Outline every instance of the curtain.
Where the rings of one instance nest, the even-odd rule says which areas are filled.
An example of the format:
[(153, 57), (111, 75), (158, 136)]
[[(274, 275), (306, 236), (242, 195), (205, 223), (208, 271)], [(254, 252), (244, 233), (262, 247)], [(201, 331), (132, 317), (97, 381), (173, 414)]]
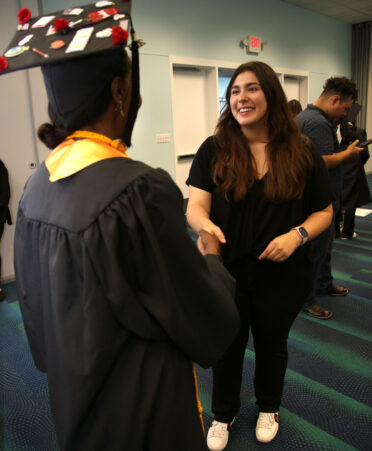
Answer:
[(358, 103), (362, 104), (362, 109), (356, 119), (356, 125), (364, 129), (366, 128), (367, 103), (368, 97), (369, 60), (370, 54), (371, 32), (371, 28), (372, 22), (366, 22), (364, 23), (354, 24), (352, 30), (352, 48), (351, 77), (356, 84), (358, 89)]

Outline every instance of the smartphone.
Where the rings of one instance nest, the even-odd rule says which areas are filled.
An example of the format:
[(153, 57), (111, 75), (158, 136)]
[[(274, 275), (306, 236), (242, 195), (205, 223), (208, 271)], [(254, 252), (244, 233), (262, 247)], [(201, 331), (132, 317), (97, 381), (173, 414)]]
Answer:
[(357, 147), (364, 147), (370, 145), (368, 144), (372, 144), (372, 139), (370, 139), (365, 141), (361, 143), (359, 143), (358, 142)]

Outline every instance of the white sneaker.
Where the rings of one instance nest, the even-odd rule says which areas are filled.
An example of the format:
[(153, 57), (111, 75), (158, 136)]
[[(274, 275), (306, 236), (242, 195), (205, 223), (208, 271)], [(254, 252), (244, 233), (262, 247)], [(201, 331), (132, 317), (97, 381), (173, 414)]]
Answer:
[(258, 441), (265, 443), (272, 441), (275, 437), (278, 431), (279, 426), (278, 421), (278, 413), (272, 413), (260, 412), (259, 415), (256, 426), (256, 437)]
[(228, 442), (230, 426), (234, 423), (235, 418), (229, 423), (225, 423), (219, 422), (214, 420), (208, 432), (207, 439), (207, 445), (209, 450), (216, 451), (222, 451), (226, 446)]
[(354, 232), (351, 238), (345, 237), (341, 237), (341, 240), (349, 240), (353, 238), (356, 238), (358, 236), (356, 232)]

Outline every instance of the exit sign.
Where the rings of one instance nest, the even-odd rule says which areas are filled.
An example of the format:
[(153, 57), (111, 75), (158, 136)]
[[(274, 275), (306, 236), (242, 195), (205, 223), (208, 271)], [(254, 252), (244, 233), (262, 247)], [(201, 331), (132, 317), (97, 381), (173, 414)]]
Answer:
[(254, 53), (260, 53), (261, 51), (261, 38), (258, 37), (250, 36), (249, 39), (248, 51)]

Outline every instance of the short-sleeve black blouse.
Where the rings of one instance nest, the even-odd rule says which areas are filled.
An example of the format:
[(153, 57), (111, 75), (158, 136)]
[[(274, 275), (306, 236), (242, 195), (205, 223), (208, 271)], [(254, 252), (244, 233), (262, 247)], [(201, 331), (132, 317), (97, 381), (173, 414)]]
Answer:
[(222, 229), (227, 240), (221, 252), (225, 263), (229, 263), (252, 256), (255, 260), (266, 247), (270, 241), (279, 235), (286, 233), (292, 228), (299, 225), (312, 213), (326, 208), (332, 201), (332, 197), (328, 171), (321, 157), (314, 150), (310, 150), (313, 158), (313, 167), (309, 170), (302, 198), (279, 203), (273, 203), (264, 196), (264, 178), (256, 181), (243, 199), (237, 202), (229, 201), (217, 190), (212, 178), (212, 168), (218, 149), (212, 137), (208, 137), (200, 147), (193, 161), (187, 184), (206, 191), (212, 193), (211, 220)]

